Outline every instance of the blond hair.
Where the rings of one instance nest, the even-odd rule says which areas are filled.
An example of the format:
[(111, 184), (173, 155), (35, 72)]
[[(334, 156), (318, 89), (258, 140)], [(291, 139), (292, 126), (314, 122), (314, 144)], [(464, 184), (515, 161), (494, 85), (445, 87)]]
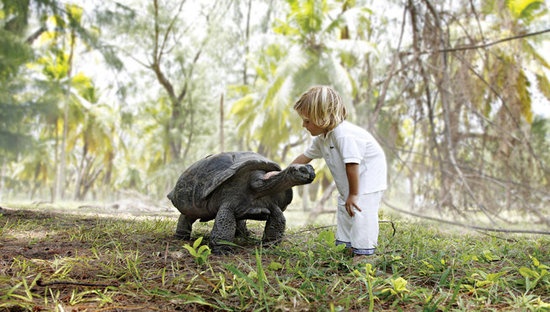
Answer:
[(313, 86), (307, 91), (303, 93), (294, 105), (294, 108), (300, 116), (304, 117), (317, 126), (328, 131), (332, 130), (339, 124), (347, 118), (347, 111), (342, 99), (336, 91), (330, 87), (326, 86)]

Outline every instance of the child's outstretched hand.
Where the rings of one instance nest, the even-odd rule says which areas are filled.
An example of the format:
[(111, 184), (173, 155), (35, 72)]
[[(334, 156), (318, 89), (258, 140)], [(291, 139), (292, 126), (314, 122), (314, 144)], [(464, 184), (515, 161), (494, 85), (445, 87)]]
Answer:
[(349, 195), (345, 203), (345, 206), (346, 210), (351, 217), (352, 217), (356, 214), (355, 213), (354, 209), (361, 211), (357, 203), (357, 200), (358, 196), (356, 195)]
[(266, 173), (263, 177), (262, 179), (266, 180), (279, 173), (281, 171), (269, 171), (271, 172), (266, 172)]

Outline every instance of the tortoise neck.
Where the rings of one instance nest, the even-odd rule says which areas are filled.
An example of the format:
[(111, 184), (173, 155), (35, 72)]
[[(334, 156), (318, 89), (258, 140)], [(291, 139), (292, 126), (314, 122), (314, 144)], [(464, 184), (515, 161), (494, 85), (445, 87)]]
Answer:
[(274, 194), (279, 193), (291, 188), (295, 185), (286, 170), (286, 169), (264, 180), (265, 171), (259, 171), (254, 174), (251, 181), (251, 187), (255, 194), (256, 199), (257, 198), (265, 196), (269, 194)]

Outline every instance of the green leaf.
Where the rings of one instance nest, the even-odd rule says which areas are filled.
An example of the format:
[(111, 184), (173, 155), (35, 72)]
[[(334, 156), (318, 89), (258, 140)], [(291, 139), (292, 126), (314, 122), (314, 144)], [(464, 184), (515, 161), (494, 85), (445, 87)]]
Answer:
[(248, 113), (249, 113), (252, 108), (253, 110), (253, 98), (251, 95), (247, 95), (235, 102), (232, 106), (230, 113), (231, 114), (238, 115), (236, 116), (242, 117)]
[(324, 230), (320, 232), (317, 237), (317, 241), (319, 241), (328, 244), (326, 245), (331, 245), (335, 244), (335, 235), (333, 231), (329, 230)]
[(535, 267), (539, 267), (540, 265), (540, 263), (538, 259), (534, 257), (530, 256), (530, 257), (532, 260)]
[(449, 275), (451, 272), (451, 267), (448, 267), (442, 274), (439, 281), (439, 285), (448, 285), (447, 279)]
[(510, 11), (514, 17), (525, 20), (529, 22), (536, 16), (536, 12), (544, 5), (544, 1), (540, 0), (508, 0), (507, 5)]
[(198, 238), (197, 238), (193, 244), (193, 248), (196, 249), (199, 247), (202, 241), (203, 237), (202, 236)]
[(536, 278), (540, 275), (537, 272), (529, 268), (525, 267), (521, 267), (520, 269), (519, 267), (519, 273), (523, 276), (527, 278)]
[(531, 106), (532, 106), (532, 102), (530, 93), (528, 89), (530, 84), (526, 76), (524, 71), (520, 71), (518, 76), (517, 83), (517, 94), (519, 97), (519, 103), (521, 110), (522, 115), (529, 124), (531, 124), (533, 120), (533, 114)]
[(550, 99), (550, 82), (547, 76), (543, 74), (536, 74), (537, 84), (539, 90), (549, 101)]
[(283, 269), (284, 266), (280, 263), (279, 262), (271, 261), (272, 262), (268, 265), (268, 269), (274, 271), (280, 270)]
[(187, 244), (182, 247), (184, 248), (192, 255), (190, 256), (197, 257), (197, 253), (195, 249), (189, 245)]
[(398, 293), (409, 292), (409, 291), (406, 287), (408, 282), (404, 278), (400, 277), (396, 279), (393, 279), (391, 282), (394, 290)]
[(489, 250), (484, 250), (482, 253), (482, 257), (487, 261), (491, 262), (492, 261), (496, 261), (501, 259), (497, 256), (493, 255), (493, 253)]
[(257, 290), (259, 290), (257, 283), (256, 283), (246, 274), (241, 271), (236, 267), (233, 265), (230, 264), (225, 267), (230, 271), (236, 276), (242, 279), (250, 286)]

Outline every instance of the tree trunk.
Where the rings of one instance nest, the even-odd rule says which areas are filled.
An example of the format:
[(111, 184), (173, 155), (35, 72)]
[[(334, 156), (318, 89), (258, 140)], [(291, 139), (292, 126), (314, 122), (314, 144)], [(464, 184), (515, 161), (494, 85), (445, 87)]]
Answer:
[(4, 184), (5, 166), (5, 162), (2, 158), (2, 164), (0, 170), (0, 203), (3, 199), (3, 190), (5, 190)]
[(219, 132), (219, 136), (220, 152), (224, 152), (224, 140), (225, 142), (224, 134), (224, 97), (223, 92), (220, 96), (220, 115)]
[(326, 212), (325, 207), (326, 202), (331, 199), (332, 195), (332, 193), (336, 190), (336, 186), (333, 182), (328, 189), (326, 189), (321, 199), (317, 202), (315, 206), (311, 211), (308, 217), (307, 224), (309, 224), (313, 223), (318, 216)]
[(72, 63), (73, 59), (75, 46), (76, 42), (76, 35), (74, 29), (70, 36), (70, 50), (68, 62), (67, 81), (67, 86), (65, 98), (65, 103), (63, 121), (63, 131), (60, 149), (60, 153), (58, 169), (54, 193), (52, 200), (53, 203), (57, 200), (62, 200), (64, 197), (65, 184), (66, 168), (66, 147), (68, 134), (69, 122), (69, 114), (71, 90)]

